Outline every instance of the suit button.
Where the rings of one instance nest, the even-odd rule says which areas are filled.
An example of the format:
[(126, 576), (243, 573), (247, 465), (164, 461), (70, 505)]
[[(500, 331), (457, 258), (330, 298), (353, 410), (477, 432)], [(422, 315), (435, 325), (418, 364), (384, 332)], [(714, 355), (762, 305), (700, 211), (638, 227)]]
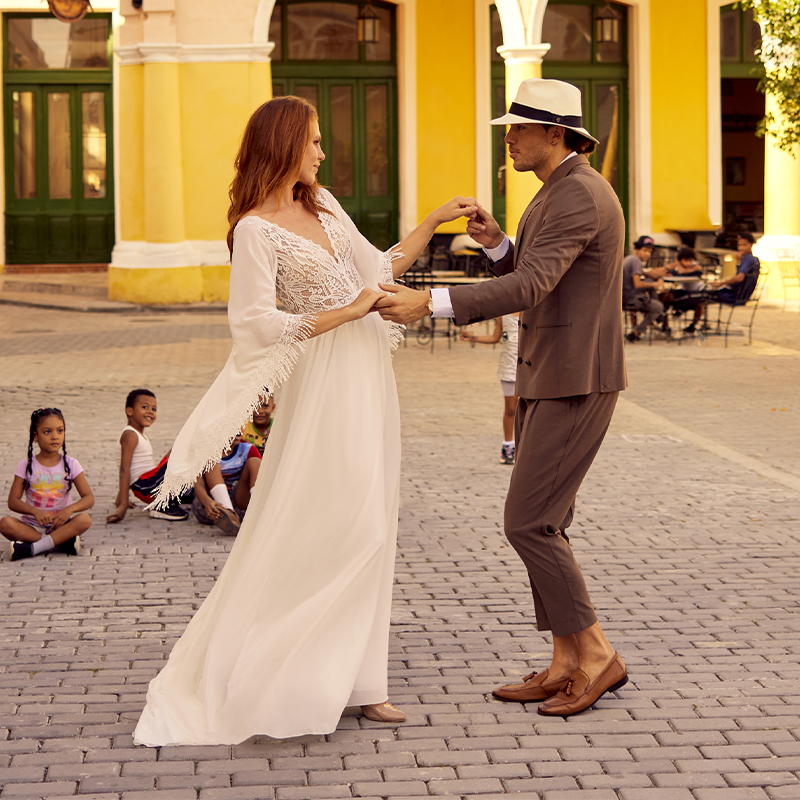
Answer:
[(520, 357), (518, 357), (517, 363), (520, 364), (524, 363), (523, 362), (522, 358)]
[(525, 363), (526, 365), (531, 366), (531, 362), (528, 360), (526, 360)]
[(521, 327), (524, 329), (527, 329), (528, 327), (526, 323), (521, 323)]

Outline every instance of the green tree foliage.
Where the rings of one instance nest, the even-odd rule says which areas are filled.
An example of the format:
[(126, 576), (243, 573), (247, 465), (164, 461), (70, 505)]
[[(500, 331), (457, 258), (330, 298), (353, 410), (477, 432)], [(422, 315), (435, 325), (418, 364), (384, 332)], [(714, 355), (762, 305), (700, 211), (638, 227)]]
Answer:
[(800, 141), (800, 0), (741, 0), (737, 5), (744, 10), (751, 9), (761, 26), (762, 38), (755, 54), (765, 69), (765, 74), (759, 84), (759, 90), (774, 97), (777, 114), (769, 111), (759, 125), (758, 134), (763, 137), (767, 133), (774, 138), (779, 147), (794, 154), (797, 145)]

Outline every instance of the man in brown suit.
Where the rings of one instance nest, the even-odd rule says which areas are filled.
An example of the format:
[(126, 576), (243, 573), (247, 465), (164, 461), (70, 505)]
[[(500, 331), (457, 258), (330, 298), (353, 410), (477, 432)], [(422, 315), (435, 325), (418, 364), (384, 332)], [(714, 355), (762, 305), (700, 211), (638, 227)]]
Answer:
[(487, 251), (498, 279), (475, 285), (420, 292), (398, 286), (381, 286), (390, 294), (377, 304), (384, 319), (407, 323), (429, 314), (454, 317), (459, 326), (521, 310), (516, 394), (520, 397), (516, 419), (516, 461), (505, 506), (505, 532), (529, 572), (539, 630), (553, 630), (553, 659), (546, 670), (526, 676), (522, 683), (495, 689), (498, 699), (521, 702), (543, 701), (538, 713), (563, 717), (583, 711), (604, 694), (627, 683), (627, 670), (600, 627), (566, 533), (573, 516), (576, 494), (606, 434), (619, 392), (626, 387), (621, 310), (622, 267), (625, 225), (620, 204), (611, 186), (587, 163), (597, 141), (582, 127), (580, 90), (561, 81), (524, 80), (507, 115), (491, 122), (510, 126), (505, 138), (516, 171), (533, 171), (543, 184), (521, 218), (514, 247), (488, 212), (479, 207), (466, 229)]

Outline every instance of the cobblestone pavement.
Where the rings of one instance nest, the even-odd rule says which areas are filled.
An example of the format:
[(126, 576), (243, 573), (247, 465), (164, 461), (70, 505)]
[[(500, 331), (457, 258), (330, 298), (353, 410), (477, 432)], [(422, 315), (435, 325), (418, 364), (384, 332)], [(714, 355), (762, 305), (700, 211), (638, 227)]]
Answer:
[(499, 464), (501, 394), (495, 378), (497, 350), (437, 340), (434, 352), (411, 339), (395, 356), (404, 432), (402, 503), (390, 656), (391, 699), (410, 715), (407, 724), (390, 728), (347, 713), (332, 735), (280, 741), (257, 738), (235, 747), (134, 748), (131, 737), (147, 687), (225, 562), (231, 542), (194, 523), (168, 524), (134, 511), (117, 527), (102, 523), (115, 491), (117, 448), (126, 391), (139, 384), (158, 394), (159, 418), (152, 430), (155, 450), (164, 449), (229, 352), (224, 314), (79, 313), (2, 305), (0, 336), (0, 492), (5, 493), (26, 445), (27, 420), (33, 407), (56, 404), (66, 413), (69, 452), (80, 459), (98, 499), (80, 557), (52, 555), (0, 565), (5, 592), (0, 603), (0, 714), (0, 799), (81, 797), (87, 800), (231, 800), (515, 796), (523, 800), (747, 800), (800, 798), (800, 543), (799, 378), (800, 313), (760, 309), (753, 347), (734, 337), (726, 350), (720, 340), (628, 346), (630, 388), (622, 396), (610, 432), (580, 494), (571, 537), (604, 627), (629, 666), (631, 683), (584, 714), (564, 721), (538, 717), (536, 707), (494, 702), (489, 689), (547, 664), (548, 638), (536, 632), (525, 572), (501, 533), (502, 506), (510, 469)]

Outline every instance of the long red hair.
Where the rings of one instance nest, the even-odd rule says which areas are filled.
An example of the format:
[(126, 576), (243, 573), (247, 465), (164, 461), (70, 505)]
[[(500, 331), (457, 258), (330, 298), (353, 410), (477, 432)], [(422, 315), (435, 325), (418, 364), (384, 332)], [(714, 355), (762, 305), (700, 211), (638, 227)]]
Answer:
[(304, 99), (293, 96), (281, 96), (264, 103), (253, 113), (246, 126), (235, 162), (236, 173), (229, 189), (230, 207), (228, 213), (229, 228), (227, 242), (231, 254), (233, 249), (233, 231), (240, 219), (253, 209), (260, 206), (274, 193), (279, 197), (287, 187), (293, 183), (293, 196), (315, 214), (326, 211), (316, 200), (318, 182), (308, 185), (295, 182), (310, 139), (313, 124), (318, 119), (315, 107)]

